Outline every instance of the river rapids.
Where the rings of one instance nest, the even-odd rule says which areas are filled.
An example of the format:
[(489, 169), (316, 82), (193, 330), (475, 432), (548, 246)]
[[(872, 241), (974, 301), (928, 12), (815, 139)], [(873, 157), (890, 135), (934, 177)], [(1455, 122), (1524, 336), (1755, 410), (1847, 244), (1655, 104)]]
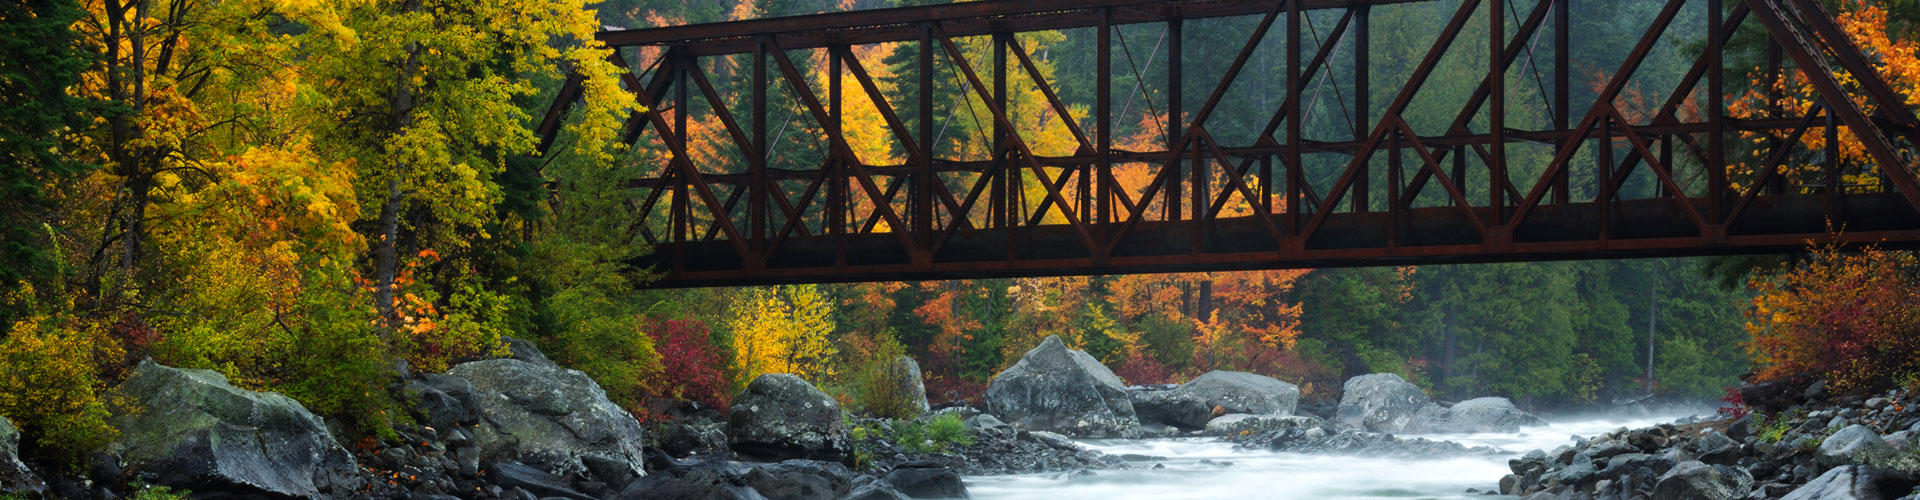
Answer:
[(1568, 419), (1512, 433), (1406, 436), (1458, 442), (1469, 447), (1486, 446), (1502, 450), (1496, 454), (1426, 460), (1290, 453), (1240, 448), (1213, 438), (1198, 438), (1080, 441), (1083, 446), (1112, 455), (1139, 455), (1155, 457), (1154, 461), (1132, 463), (1134, 468), (1123, 470), (968, 477), (965, 481), (974, 499), (1125, 500), (1327, 499), (1332, 500), (1489, 498), (1482, 493), (1469, 493), (1468, 489), (1495, 490), (1501, 477), (1510, 473), (1506, 461), (1534, 449), (1548, 450), (1572, 443), (1573, 435), (1590, 437), (1623, 427), (1638, 428), (1672, 421), (1685, 415), (1652, 417)]

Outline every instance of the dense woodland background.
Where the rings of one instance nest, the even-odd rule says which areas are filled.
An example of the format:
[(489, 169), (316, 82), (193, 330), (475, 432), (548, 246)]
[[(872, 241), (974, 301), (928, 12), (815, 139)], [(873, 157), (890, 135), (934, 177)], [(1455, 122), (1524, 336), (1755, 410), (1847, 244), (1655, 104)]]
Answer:
[[(624, 147), (619, 127), (633, 107), (603, 49), (586, 42), (602, 26), (632, 28), (892, 6), (882, 1), (584, 0), (28, 0), (0, 6), (0, 238), (0, 413), (24, 426), (41, 455), (75, 454), (110, 440), (107, 391), (134, 359), (219, 370), (244, 387), (283, 391), (321, 413), (378, 433), (400, 415), (393, 379), (503, 352), (501, 336), (532, 339), (561, 364), (586, 371), (643, 419), (666, 397), (719, 404), (758, 373), (797, 372), (861, 409), (880, 363), (904, 352), (921, 362), (933, 400), (976, 399), (992, 375), (1051, 334), (1111, 365), (1129, 384), (1179, 382), (1210, 369), (1252, 370), (1301, 384), (1308, 398), (1334, 398), (1344, 376), (1398, 372), (1445, 400), (1499, 394), (1535, 407), (1600, 403), (1651, 394), (1710, 399), (1750, 370), (1772, 377), (1825, 369), (1838, 352), (1888, 361), (1858, 376), (1863, 387), (1914, 371), (1905, 342), (1920, 317), (1911, 255), (1820, 250), (1799, 258), (1679, 259), (785, 286), (729, 289), (643, 290), (650, 271), (625, 264), (648, 250), (627, 221), (642, 220), (623, 181), (658, 175), (666, 153), (648, 138)], [(1076, 116), (1053, 117), (1032, 85), (1013, 88), (1016, 124), (1043, 155), (1071, 148), (1063, 118), (1087, 125), (1097, 74), (1132, 92), (1116, 115), (1116, 137), (1145, 149), (1166, 136), (1164, 34), (1158, 25), (1118, 27), (1115, 69), (1094, 68), (1092, 29), (1019, 35)], [(1388, 102), (1458, 3), (1443, 0), (1373, 9), (1373, 103)], [(1660, 7), (1658, 2), (1574, 2), (1575, 76), (1602, 82)], [(1883, 61), (1886, 76), (1911, 96), (1920, 75), (1911, 40), (1920, 2), (1834, 2), (1854, 37)], [(1209, 127), (1227, 143), (1250, 142), (1284, 93), (1284, 41), (1265, 43)], [(964, 159), (985, 155), (990, 120), (955, 77), (939, 77), (933, 117), (899, 105), (910, 128), (937, 123), (940, 154)], [(1701, 48), (1707, 0), (1692, 0), (1637, 78), (1624, 104), (1646, 114)], [(1468, 42), (1450, 53), (1406, 116), (1422, 130), (1445, 128), (1484, 72), (1486, 51)], [(1775, 82), (1758, 77), (1760, 33), (1742, 33), (1731, 63), (1741, 114), (1804, 110), (1809, 102), (1790, 73)], [(819, 130), (785, 88), (772, 94), (775, 168), (815, 168), (823, 154)], [(1352, 84), (1350, 49), (1314, 80), (1306, 130), (1315, 140), (1351, 137), (1355, 122), (1337, 87)], [(1187, 75), (1220, 75), (1256, 19), (1193, 20), (1186, 29)], [(1541, 67), (1518, 63), (1509, 74), (1509, 127), (1548, 128), (1552, 116), (1539, 75), (1551, 74), (1549, 48), (1539, 46)], [(531, 127), (568, 70), (587, 76), (586, 98), (551, 154), (537, 158)], [(916, 43), (859, 48), (892, 103), (913, 102)], [(883, 165), (903, 158), (865, 97), (849, 97), (848, 128), (863, 162)], [(692, 104), (693, 157), (716, 173), (745, 170), (711, 112)], [(748, 57), (706, 66), (726, 97), (744, 108)], [(1550, 150), (1514, 145), (1515, 179), (1531, 179)], [(1188, 82), (1186, 110), (1196, 109), (1217, 76)], [(820, 52), (793, 52), (809, 76), (825, 78)], [(1818, 163), (1822, 138), (1809, 134), (1796, 163)], [(1635, 176), (1622, 193), (1650, 197), (1652, 177)], [(1121, 165), (1123, 184), (1145, 183), (1146, 166)], [(1312, 13), (1315, 45), (1338, 13)], [(1476, 20), (1461, 39), (1485, 40), (1486, 21)], [(966, 39), (963, 48), (984, 58), (985, 39)], [(1578, 85), (1572, 102), (1591, 101), (1592, 85)], [(1510, 27), (1534, 5), (1514, 1)], [(1878, 189), (1870, 172), (1853, 181), (1864, 189)], [(1839, 309), (1861, 320), (1818, 318)]]

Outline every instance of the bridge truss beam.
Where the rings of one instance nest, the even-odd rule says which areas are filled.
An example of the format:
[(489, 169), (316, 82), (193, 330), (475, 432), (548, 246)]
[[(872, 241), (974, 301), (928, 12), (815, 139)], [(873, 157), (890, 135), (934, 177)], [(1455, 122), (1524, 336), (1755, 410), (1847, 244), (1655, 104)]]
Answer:
[[(1920, 185), (1913, 168), (1920, 121), (1815, 0), (1665, 1), (1616, 70), (1607, 73), (1582, 114), (1574, 114), (1567, 0), (1541, 0), (1521, 9), (1505, 0), (1463, 0), (1408, 77), (1390, 83), (1370, 77), (1371, 11), (1394, 0), (989, 0), (952, 4), (600, 33), (645, 111), (629, 120), (628, 143), (649, 136), (664, 156), (658, 175), (631, 183), (640, 217), (629, 227), (654, 250), (640, 262), (665, 272), (657, 287), (1633, 257), (1792, 251), (1813, 241), (1920, 243)], [(1038, 154), (1009, 107), (1009, 83), (1037, 88), (1051, 117), (1077, 117), (1016, 34), (1042, 30), (1095, 28), (1097, 68), (1113, 69), (1111, 38), (1120, 25), (1159, 24), (1171, 38), (1166, 55), (1165, 141), (1152, 151), (1121, 150), (1113, 144), (1113, 103), (1147, 86), (1110, 85), (1116, 75), (1098, 74), (1089, 134), (1078, 119), (1061, 120), (1074, 142), (1070, 154)], [(1816, 102), (1808, 109), (1732, 117), (1726, 82), (1726, 46), (1743, 24), (1765, 29), (1775, 73), (1800, 68)], [(1251, 142), (1223, 143), (1209, 123), (1264, 42), (1285, 44), (1285, 96)], [(1685, 8), (1706, 9), (1705, 48), (1656, 110), (1631, 112), (1619, 104), (1658, 42)], [(1182, 32), (1188, 20), (1234, 16), (1258, 18), (1232, 62), (1192, 113), (1180, 92), (1203, 84), (1183, 64)], [(1405, 114), (1454, 47), (1485, 51), (1485, 73), (1445, 130), (1419, 131)], [(991, 124), (990, 150), (981, 158), (941, 158), (930, 119), (937, 82), (956, 86)], [(768, 96), (782, 90), (817, 127), (824, 158), (812, 168), (772, 168)], [(1351, 137), (1314, 141), (1305, 131), (1309, 81), (1330, 74), (1343, 46), (1351, 47), (1352, 85), (1334, 90), (1353, 127)], [(854, 98), (871, 102), (905, 159), (885, 164), (865, 164), (845, 130), (845, 105)], [(878, 44), (916, 52), (919, 70), (915, 102), (892, 102), (856, 49)], [(1517, 64), (1526, 62), (1552, 126), (1531, 131), (1508, 126)], [(704, 108), (725, 130), (709, 134), (746, 160), (723, 166), (689, 152), (689, 113)], [(1809, 152), (1799, 144), (1806, 133), (1837, 139), (1843, 130), (1859, 140), (1871, 162), (1845, 162), (1835, 150)], [(748, 116), (737, 116), (707, 68), (736, 68), (744, 58)], [(570, 79), (538, 128), (544, 147), (553, 143), (580, 83)], [(1551, 87), (1538, 73), (1535, 46), (1551, 38)], [(1338, 19), (1316, 47), (1303, 43), (1303, 33), (1321, 34), (1308, 15)], [(1127, 186), (1115, 169), (1144, 167), (1151, 180)], [(1653, 188), (1638, 199), (1623, 188), (1636, 173)], [(1371, 90), (1397, 87), (1384, 108), (1370, 105)], [(828, 71), (818, 82), (801, 64), (823, 61)], [(917, 128), (899, 116), (903, 106), (918, 106)]]

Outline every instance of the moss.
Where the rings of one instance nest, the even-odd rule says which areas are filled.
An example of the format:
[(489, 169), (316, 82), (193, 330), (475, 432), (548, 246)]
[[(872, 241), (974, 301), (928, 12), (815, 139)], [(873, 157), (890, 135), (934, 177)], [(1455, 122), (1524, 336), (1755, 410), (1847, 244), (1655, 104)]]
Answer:
[(128, 500), (184, 500), (188, 498), (191, 492), (183, 490), (177, 490), (162, 486), (154, 486), (136, 485), (135, 490)]

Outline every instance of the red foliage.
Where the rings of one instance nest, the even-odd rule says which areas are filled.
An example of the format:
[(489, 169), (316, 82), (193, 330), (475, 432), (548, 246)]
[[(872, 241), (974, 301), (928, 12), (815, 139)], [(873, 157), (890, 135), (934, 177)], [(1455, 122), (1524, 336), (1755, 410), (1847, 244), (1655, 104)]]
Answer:
[(1759, 380), (1775, 380), (1806, 374), (1821, 376), (1834, 388), (1844, 392), (1866, 392), (1892, 386), (1896, 377), (1920, 371), (1920, 261), (1913, 254), (1869, 248), (1857, 253), (1846, 253), (1835, 247), (1815, 248), (1807, 263), (1776, 279), (1755, 278), (1750, 284), (1758, 293), (1748, 314), (1748, 328), (1754, 337), (1748, 348), (1761, 368)]
[(1142, 385), (1171, 383), (1171, 372), (1153, 356), (1140, 350), (1136, 350), (1128, 355), (1115, 369), (1115, 373), (1124, 381), (1129, 384)]
[(709, 341), (709, 327), (697, 319), (656, 321), (649, 324), (646, 330), (654, 340), (654, 347), (661, 360), (663, 379), (654, 388), (662, 396), (698, 401), (726, 412), (729, 401), (727, 390), (728, 382), (724, 372), (726, 361)]
[(1729, 405), (1718, 409), (1719, 414), (1728, 416), (1735, 420), (1745, 417), (1750, 411), (1750, 407), (1745, 404), (1743, 396), (1736, 386), (1730, 386), (1724, 389), (1726, 394), (1720, 399)]
[(934, 403), (957, 402), (963, 402), (977, 406), (984, 402), (983, 396), (985, 392), (987, 384), (982, 382), (968, 380), (963, 377), (937, 374), (929, 374), (925, 383), (925, 389), (929, 400)]

